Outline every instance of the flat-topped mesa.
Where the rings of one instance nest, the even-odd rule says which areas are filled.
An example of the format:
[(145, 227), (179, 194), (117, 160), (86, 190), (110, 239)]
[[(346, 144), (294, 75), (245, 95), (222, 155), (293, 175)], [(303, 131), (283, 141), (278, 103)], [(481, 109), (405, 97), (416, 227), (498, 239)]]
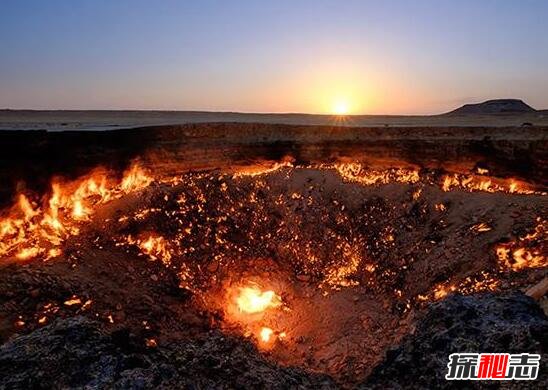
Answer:
[(499, 114), (510, 113), (514, 114), (525, 113), (533, 113), (538, 111), (519, 99), (496, 99), (494, 100), (490, 100), (480, 103), (470, 104), (466, 104), (456, 109), (445, 114), (446, 115), (466, 115), (489, 114)]

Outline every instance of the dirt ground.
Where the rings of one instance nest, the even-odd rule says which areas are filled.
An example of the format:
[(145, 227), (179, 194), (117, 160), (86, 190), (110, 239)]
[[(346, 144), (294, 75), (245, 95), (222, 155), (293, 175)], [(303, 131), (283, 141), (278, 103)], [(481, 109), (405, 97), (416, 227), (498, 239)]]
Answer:
[(512, 113), (490, 114), (458, 115), (355, 115), (342, 116), (311, 114), (270, 114), (248, 113), (173, 111), (76, 111), (0, 110), (0, 130), (14, 130), (46, 129), (52, 131), (81, 130), (109, 130), (117, 128), (127, 128), (141, 126), (173, 125), (187, 123), (228, 122), (297, 125), (329, 125), (387, 127), (410, 126), (416, 127), (463, 126), (520, 126), (525, 123), (537, 126), (548, 126), (548, 110), (529, 113)]

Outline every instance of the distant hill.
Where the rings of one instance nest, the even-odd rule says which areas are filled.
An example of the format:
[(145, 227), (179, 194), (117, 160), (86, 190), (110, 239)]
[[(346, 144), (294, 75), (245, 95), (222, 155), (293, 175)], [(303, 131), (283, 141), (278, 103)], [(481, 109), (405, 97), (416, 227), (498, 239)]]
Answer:
[(450, 112), (446, 113), (446, 115), (457, 115), (480, 114), (491, 114), (512, 113), (516, 114), (523, 113), (533, 113), (538, 111), (533, 108), (519, 99), (497, 99), (495, 100), (489, 100), (481, 103), (471, 104), (466, 104), (459, 108)]

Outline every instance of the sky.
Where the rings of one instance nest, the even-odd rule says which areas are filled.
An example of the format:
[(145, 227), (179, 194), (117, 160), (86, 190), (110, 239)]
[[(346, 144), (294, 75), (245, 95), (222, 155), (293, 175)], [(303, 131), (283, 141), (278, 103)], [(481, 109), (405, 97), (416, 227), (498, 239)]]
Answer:
[(140, 109), (263, 112), (347, 113), (356, 114), (433, 114), (447, 111), (463, 104), (495, 98), (519, 98), (538, 109), (548, 108), (548, 0), (418, 0), (414, 1), (234, 0), (157, 1), (133, 0), (0, 0), (0, 108), (65, 109)]

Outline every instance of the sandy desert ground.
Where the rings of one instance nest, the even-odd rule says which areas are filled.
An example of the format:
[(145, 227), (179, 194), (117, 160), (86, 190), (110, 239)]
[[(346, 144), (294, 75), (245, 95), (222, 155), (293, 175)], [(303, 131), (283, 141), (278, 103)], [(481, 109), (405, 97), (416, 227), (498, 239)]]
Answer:
[(421, 126), (520, 126), (525, 123), (541, 126), (548, 126), (548, 114), (546, 110), (532, 113), (510, 114), (496, 114), (409, 116), (381, 115), (352, 115), (341, 117), (330, 115), (292, 114), (260, 114), (178, 111), (42, 111), (20, 110), (0, 110), (0, 129), (24, 129), (71, 130), (99, 130), (145, 126), (171, 125), (189, 123), (222, 122), (255, 123), (301, 125), (336, 125), (373, 127), (396, 126), (406, 126), (410, 127)]

